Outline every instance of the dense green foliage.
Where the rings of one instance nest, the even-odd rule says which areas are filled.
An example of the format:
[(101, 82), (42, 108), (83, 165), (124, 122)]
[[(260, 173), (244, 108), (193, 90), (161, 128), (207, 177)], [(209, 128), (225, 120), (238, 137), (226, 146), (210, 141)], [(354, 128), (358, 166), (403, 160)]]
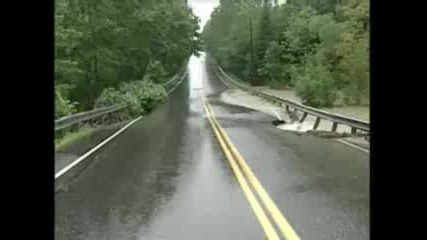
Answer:
[(77, 103), (73, 102), (71, 102), (68, 98), (68, 86), (70, 85), (59, 85), (59, 84), (55, 86), (55, 119), (59, 118), (66, 115), (76, 112), (76, 107)]
[(128, 83), (126, 82), (121, 83), (118, 90), (113, 88), (109, 88), (105, 89), (97, 100), (95, 104), (95, 108), (110, 106), (114, 104), (127, 104), (128, 108), (122, 114), (128, 117), (136, 117), (150, 112), (156, 107), (163, 102), (166, 95), (166, 91), (161, 85), (153, 83), (149, 81), (133, 81)]
[[(294, 88), (306, 104), (319, 107), (346, 104), (363, 104), (368, 103), (369, 97), (369, 0), (329, 1), (325, 0), (315, 1), (308, 0), (304, 1), (295, 0), (290, 4), (273, 7), (262, 5), (257, 1), (240, 1), (222, 0), (220, 6), (213, 11), (211, 19), (205, 26), (202, 36), (206, 50), (225, 69), (244, 81), (250, 82), (254, 76), (253, 85), (268, 85), (273, 88), (280, 88), (289, 87)], [(253, 38), (253, 48), (251, 48), (249, 18), (252, 18)], [(251, 68), (251, 50), (253, 50), (254, 62), (255, 67)]]
[[(96, 102), (102, 105), (109, 88), (122, 88), (127, 81), (132, 87), (143, 87), (145, 94), (154, 94), (153, 99), (163, 96), (160, 84), (167, 80), (178, 71), (184, 61), (192, 54), (200, 50), (200, 43), (198, 29), (198, 19), (183, 0), (55, 0), (55, 118), (60, 117), (78, 111), (90, 110), (94, 107)], [(144, 109), (139, 112), (149, 111), (152, 107), (143, 102)], [(148, 83), (130, 83), (138, 79)]]

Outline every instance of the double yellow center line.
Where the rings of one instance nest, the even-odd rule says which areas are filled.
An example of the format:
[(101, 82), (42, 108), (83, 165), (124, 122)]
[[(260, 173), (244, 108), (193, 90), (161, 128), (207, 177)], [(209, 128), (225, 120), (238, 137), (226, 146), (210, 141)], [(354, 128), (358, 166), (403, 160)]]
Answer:
[(202, 101), (209, 121), (217, 139), (237, 179), (239, 184), (243, 191), (249, 203), (252, 208), (257, 219), (269, 240), (276, 240), (280, 239), (265, 212), (257, 200), (248, 183), (249, 182), (261, 200), (261, 201), (280, 230), (284, 238), (288, 240), (300, 240), (300, 238), (293, 229), (284, 217), (278, 208), (269, 196), (238, 151), (233, 145), (228, 136), (215, 118), (212, 110), (208, 102), (205, 97), (202, 97)]

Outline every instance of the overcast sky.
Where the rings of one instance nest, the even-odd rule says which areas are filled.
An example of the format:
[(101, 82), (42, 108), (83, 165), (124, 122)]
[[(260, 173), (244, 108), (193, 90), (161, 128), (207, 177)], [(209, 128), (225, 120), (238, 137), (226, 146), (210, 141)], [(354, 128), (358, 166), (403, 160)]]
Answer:
[(202, 31), (204, 26), (209, 19), (212, 12), (215, 7), (219, 5), (219, 0), (189, 0), (188, 3), (192, 8), (195, 15), (199, 17), (201, 21), (200, 26), (200, 31)]

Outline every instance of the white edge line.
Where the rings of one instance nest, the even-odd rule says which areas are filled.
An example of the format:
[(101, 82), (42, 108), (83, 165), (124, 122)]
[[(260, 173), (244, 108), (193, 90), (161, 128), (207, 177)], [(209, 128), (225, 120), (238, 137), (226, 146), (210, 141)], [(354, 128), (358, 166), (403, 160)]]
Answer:
[(370, 151), (355, 145), (341, 139), (334, 139), (337, 141), (352, 147), (362, 151), (366, 153), (370, 154)]
[(172, 92), (180, 85), (183, 80), (183, 79), (188, 73), (188, 71), (186, 71), (181, 78), (174, 88), (172, 89), (168, 92), (167, 93), (168, 95)]
[(109, 142), (121, 133), (128, 128), (137, 121), (141, 119), (143, 117), (141, 116), (140, 116), (129, 123), (125, 126), (119, 130), (90, 150), (84, 154), (67, 166), (65, 167), (55, 174), (55, 180), (61, 176), (69, 170), (85, 159), (93, 153)]

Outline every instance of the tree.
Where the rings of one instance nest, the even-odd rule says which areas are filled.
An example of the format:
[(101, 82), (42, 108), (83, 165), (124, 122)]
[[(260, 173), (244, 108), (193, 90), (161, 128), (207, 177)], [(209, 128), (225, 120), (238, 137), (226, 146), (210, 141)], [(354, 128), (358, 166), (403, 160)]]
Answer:
[(268, 74), (265, 74), (265, 71), (262, 70), (263, 66), (265, 63), (265, 59), (266, 51), (270, 44), (274, 39), (274, 32), (270, 17), (270, 12), (271, 8), (270, 4), (264, 4), (263, 11), (260, 24), (260, 28), (258, 38), (255, 42), (255, 47), (256, 51), (254, 63), (254, 68), (257, 70), (254, 74), (254, 82), (251, 83), (254, 85), (260, 85), (268, 81)]
[(318, 107), (332, 107), (336, 98), (336, 93), (334, 89), (332, 74), (325, 66), (321, 65), (316, 65), (309, 63), (304, 67), (304, 73), (298, 76), (298, 80), (296, 82), (296, 89), (299, 96), (303, 99), (303, 103), (311, 106)]
[(279, 88), (291, 85), (290, 84), (290, 79), (287, 75), (287, 72), (283, 63), (282, 56), (283, 51), (283, 47), (276, 42), (271, 42), (270, 47), (266, 50), (265, 61), (263, 66), (260, 70), (261, 74), (265, 76), (269, 79), (269, 86), (273, 88)]
[(81, 68), (78, 66), (78, 62), (75, 57), (74, 52), (79, 43), (83, 36), (83, 33), (72, 26), (66, 25), (67, 18), (70, 16), (69, 6), (66, 1), (61, 0), (57, 2), (57, 10), (55, 16), (55, 51), (55, 66), (54, 70), (55, 78), (62, 82), (70, 84), (74, 82), (76, 79), (82, 72)]
[(56, 119), (76, 112), (76, 107), (77, 103), (73, 102), (71, 102), (68, 98), (69, 85), (65, 84), (60, 84), (62, 85), (56, 85), (54, 95), (55, 93), (55, 117)]
[(198, 31), (198, 18), (194, 15), (189, 7), (180, 0), (157, 1), (153, 0), (134, 0), (130, 1), (114, 0), (56, 0), (55, 5), (55, 85), (67, 84), (67, 97), (70, 102), (78, 102), (79, 111), (92, 109), (97, 99), (106, 88), (117, 88), (121, 83), (144, 79), (158, 83), (162, 83), (166, 77), (170, 77), (175, 74), (187, 58), (201, 49), (200, 35)]
[(340, 80), (341, 78), (343, 83), (342, 82), (343, 89), (346, 95), (349, 96), (350, 100), (351, 101), (358, 105), (362, 103), (362, 99), (366, 102), (369, 97), (369, 60), (368, 41), (365, 39), (356, 40), (351, 34), (347, 34), (343, 37), (343, 41), (340, 46), (339, 52), (341, 53), (342, 59), (338, 66)]
[(152, 61), (148, 64), (147, 68), (146, 73), (144, 76), (144, 81), (156, 83), (163, 83), (165, 78), (165, 71), (163, 67), (159, 61)]
[(365, 0), (295, 0), (288, 4), (273, 8), (262, 6), (261, 1), (243, 2), (224, 0), (221, 4), (213, 13), (202, 34), (205, 44), (205, 48), (217, 61), (220, 65), (244, 81), (250, 82), (251, 68), (249, 54), (250, 49), (247, 16), (251, 16), (254, 29), (259, 29), (254, 34), (256, 52), (255, 61), (255, 85), (268, 85), (275, 88), (288, 87), (294, 87), (305, 103), (317, 106), (334, 106), (339, 95), (350, 103), (362, 103), (369, 98), (369, 2)]

